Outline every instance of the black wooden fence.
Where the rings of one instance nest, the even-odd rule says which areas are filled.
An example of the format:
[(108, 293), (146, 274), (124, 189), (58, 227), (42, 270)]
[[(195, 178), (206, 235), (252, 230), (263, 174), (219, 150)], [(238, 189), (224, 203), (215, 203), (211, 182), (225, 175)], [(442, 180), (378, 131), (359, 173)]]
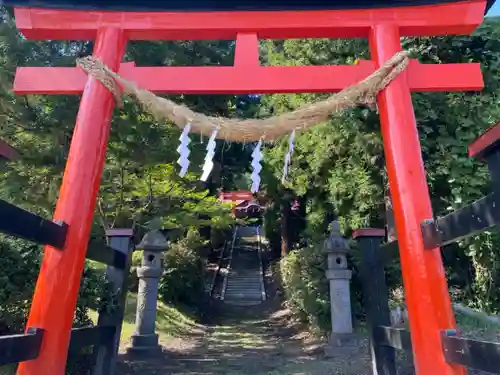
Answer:
[[(108, 265), (106, 273), (113, 292), (117, 299), (116, 308), (100, 313), (97, 326), (92, 326), (72, 329), (69, 351), (70, 356), (79, 353), (81, 349), (91, 347), (94, 364), (93, 375), (108, 375), (113, 373), (123, 318), (127, 288), (126, 283), (130, 265), (132, 245), (132, 229), (111, 229), (106, 233), (109, 244), (91, 242), (88, 247), (87, 258)], [(43, 245), (49, 245), (63, 252), (67, 229), (66, 223), (50, 221), (0, 199), (0, 232)], [(25, 333), (0, 336), (0, 366), (8, 364), (15, 364), (37, 358), (43, 340), (44, 330), (36, 327), (28, 327)]]
[[(388, 230), (378, 229), (360, 229), (354, 233), (362, 256), (361, 270), (364, 292), (364, 302), (367, 314), (367, 322), (371, 335), (370, 346), (373, 375), (397, 375), (395, 350), (412, 351), (410, 332), (406, 329), (391, 326), (387, 284), (385, 278), (385, 265), (399, 255), (398, 241), (386, 242)], [(487, 163), (492, 183), (492, 193), (454, 212), (434, 220), (427, 220), (421, 224), (422, 234), (425, 249), (429, 250), (455, 242), (482, 232), (492, 227), (500, 225), (500, 124), (497, 124), (476, 140), (469, 148), (469, 155)], [(500, 375), (500, 343), (475, 340), (461, 337), (456, 330), (441, 331), (442, 348), (445, 359), (449, 363)]]

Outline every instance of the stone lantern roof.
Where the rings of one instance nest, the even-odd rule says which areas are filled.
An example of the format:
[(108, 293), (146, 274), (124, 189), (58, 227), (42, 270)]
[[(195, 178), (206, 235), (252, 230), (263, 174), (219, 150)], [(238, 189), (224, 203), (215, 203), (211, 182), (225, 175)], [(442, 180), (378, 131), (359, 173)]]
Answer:
[(165, 236), (160, 229), (155, 229), (145, 234), (140, 243), (137, 247), (140, 250), (153, 251), (157, 251), (159, 252), (167, 250), (169, 246), (169, 242), (167, 240)]
[(329, 237), (325, 240), (324, 245), (324, 251), (328, 253), (347, 254), (350, 249), (349, 245), (348, 240), (344, 238), (341, 234), (339, 223), (336, 220), (331, 223), (331, 231)]

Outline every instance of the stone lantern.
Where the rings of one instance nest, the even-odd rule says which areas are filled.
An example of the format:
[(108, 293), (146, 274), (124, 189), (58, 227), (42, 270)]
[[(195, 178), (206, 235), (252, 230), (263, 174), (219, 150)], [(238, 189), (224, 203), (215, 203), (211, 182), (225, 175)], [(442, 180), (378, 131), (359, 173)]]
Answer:
[(331, 232), (329, 237), (324, 243), (324, 250), (327, 254), (327, 265), (326, 276), (329, 281), (331, 312), (332, 329), (331, 336), (331, 343), (337, 346), (342, 344), (345, 339), (350, 339), (353, 332), (351, 309), (350, 290), (350, 280), (352, 275), (352, 271), (347, 269), (347, 261), (346, 256), (349, 251), (349, 245), (347, 240), (341, 236), (339, 223), (335, 220), (331, 225)]
[(129, 352), (140, 352), (157, 350), (161, 350), (158, 340), (158, 336), (155, 332), (155, 327), (158, 293), (159, 280), (163, 271), (163, 262), (164, 258), (163, 253), (168, 249), (169, 245), (168, 241), (159, 229), (148, 232), (144, 237), (141, 242), (136, 248), (143, 251), (142, 265), (136, 269), (139, 280), (139, 284), (137, 300), (136, 321), (136, 326), (135, 331), (131, 338), (131, 345), (128, 349)]

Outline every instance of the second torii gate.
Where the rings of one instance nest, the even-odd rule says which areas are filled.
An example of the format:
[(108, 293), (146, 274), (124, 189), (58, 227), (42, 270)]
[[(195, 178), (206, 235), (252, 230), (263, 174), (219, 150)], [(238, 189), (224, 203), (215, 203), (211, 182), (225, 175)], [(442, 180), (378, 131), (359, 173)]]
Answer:
[[(336, 92), (364, 78), (401, 49), (400, 36), (420, 36), (471, 33), (482, 21), (486, 3), (482, 0), (473, 0), (439, 5), (357, 10), (220, 12), (172, 12), (168, 13), (75, 11), (21, 8), (15, 10), (17, 26), (27, 39), (50, 39), (95, 40), (94, 55), (113, 70), (142, 87), (158, 93), (209, 94), (230, 93), (238, 94), (253, 93)], [(409, 311), (415, 365), (418, 374), (460, 375), (465, 373), (463, 368), (446, 363), (441, 350), (440, 331), (456, 327), (439, 249), (424, 250), (420, 228), (421, 221), (433, 218), (411, 98), (411, 91), (451, 91), (478, 90), (484, 87), (479, 64), (420, 64), (413, 60), (405, 72), (395, 79), (379, 96), (378, 103), (390, 185), (400, 246), (403, 277)], [(105, 155), (111, 117), (114, 106), (113, 97), (101, 84), (77, 68), (21, 67), (17, 72), (13, 90), (18, 94), (83, 94), (54, 219), (68, 223), (67, 241), (63, 252), (46, 246), (27, 326), (46, 330), (39, 358), (21, 364), (18, 371), (22, 375), (37, 375), (41, 372), (52, 375), (64, 375), (70, 331), (74, 313)], [(321, 38), (356, 38), (369, 38), (372, 59), (352, 66), (322, 66), (264, 67), (259, 64), (258, 39)], [(128, 40), (236, 40), (235, 62), (233, 67), (137, 67), (132, 63), (121, 63)]]

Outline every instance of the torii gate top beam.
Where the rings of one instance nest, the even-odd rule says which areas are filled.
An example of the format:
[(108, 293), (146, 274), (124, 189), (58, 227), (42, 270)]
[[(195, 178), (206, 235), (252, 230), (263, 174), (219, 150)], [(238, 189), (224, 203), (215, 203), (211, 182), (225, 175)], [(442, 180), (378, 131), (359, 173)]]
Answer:
[(471, 0), (457, 3), (411, 7), (356, 10), (309, 11), (221, 12), (131, 12), (80, 11), (22, 8), (16, 8), (15, 13), (17, 27), (26, 38), (36, 40), (91, 40), (95, 39), (98, 28), (115, 27), (124, 30), (128, 40), (235, 40), (237, 33), (254, 33), (261, 39), (322, 38), (347, 38), (368, 37), (371, 27), (376, 23), (384, 22), (398, 25), (401, 36), (419, 36), (457, 34), (469, 34), (482, 22), (486, 4), (484, 0)]
[[(118, 72), (141, 87), (157, 93), (186, 94), (256, 93), (325, 92), (336, 92), (366, 77), (376, 69), (373, 62), (365, 61), (355, 66), (282, 66), (260, 67), (258, 40), (263, 38), (328, 37), (368, 37), (369, 30), (380, 23), (389, 23), (398, 27), (400, 35), (435, 35), (447, 33), (470, 33), (481, 23), (486, 4), (483, 0), (473, 0), (448, 4), (402, 8), (393, 8), (357, 10), (315, 11), (259, 12), (152, 13), (140, 12), (129, 13), (68, 11), (45, 9), (16, 8), (16, 22), (19, 29), (28, 39), (94, 39), (98, 30), (105, 28), (116, 28), (122, 30), (126, 39), (162, 40), (167, 39), (231, 39), (236, 40), (235, 63), (233, 67), (135, 67), (133, 63), (123, 63)], [(421, 64), (412, 60), (407, 73), (410, 91), (438, 91), (477, 90), (483, 87), (481, 72), (478, 64), (451, 64), (443, 65)], [(18, 94), (81, 94), (88, 78), (79, 68), (46, 67), (40, 68), (22, 67), (17, 70), (14, 91)]]
[[(80, 0), (76, 2), (69, 0), (7, 0), (7, 4), (23, 7), (36, 7), (56, 9), (87, 10), (94, 10), (99, 9), (109, 11), (132, 11), (136, 12), (143, 11), (179, 12), (192, 11), (277, 11), (298, 10), (296, 11), (321, 10), (360, 9), (396, 7), (404, 7), (456, 2), (461, 0), (292, 0), (274, 0), (270, 2), (266, 0), (240, 0), (224, 1), (202, 0), (167, 1), (159, 0), (127, 0), (126, 2), (109, 0)], [(492, 6), (495, 0), (487, 0), (487, 10)]]

